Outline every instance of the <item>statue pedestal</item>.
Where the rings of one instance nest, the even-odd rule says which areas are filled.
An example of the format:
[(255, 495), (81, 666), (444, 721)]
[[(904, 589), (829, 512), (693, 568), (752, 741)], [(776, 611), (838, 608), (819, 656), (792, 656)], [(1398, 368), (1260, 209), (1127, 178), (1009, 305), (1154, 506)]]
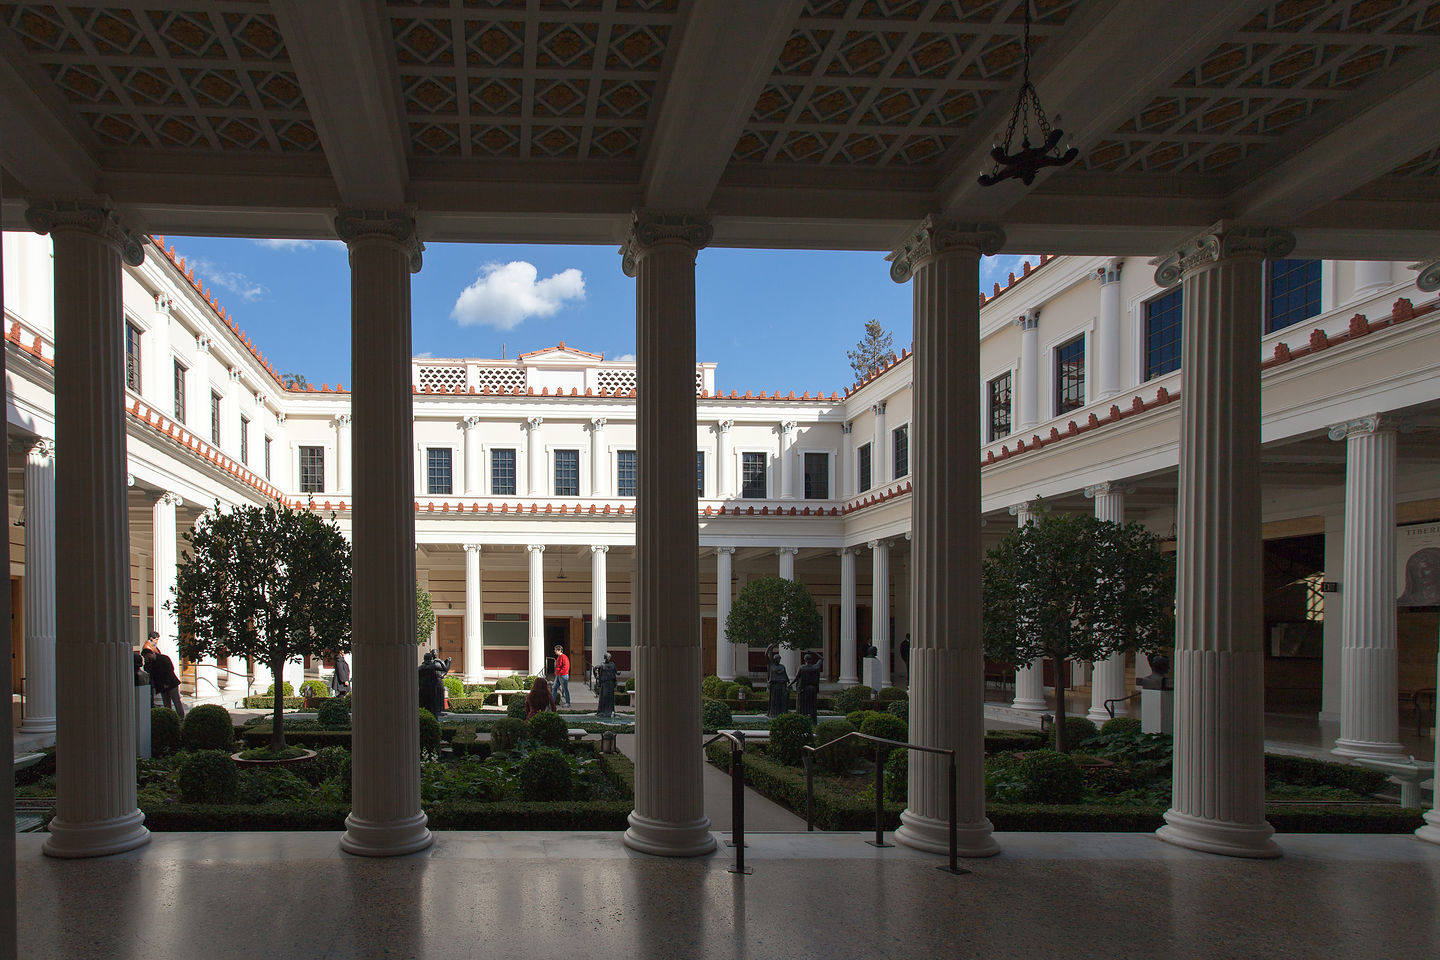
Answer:
[(1146, 733), (1156, 733), (1173, 734), (1174, 708), (1174, 700), (1175, 694), (1173, 689), (1153, 689), (1147, 688), (1141, 690), (1141, 715), (1142, 731)]
[(878, 692), (879, 688), (877, 674), (877, 670), (879, 662), (878, 658), (874, 657), (868, 657), (863, 660), (862, 677), (862, 683), (870, 687), (874, 690)]

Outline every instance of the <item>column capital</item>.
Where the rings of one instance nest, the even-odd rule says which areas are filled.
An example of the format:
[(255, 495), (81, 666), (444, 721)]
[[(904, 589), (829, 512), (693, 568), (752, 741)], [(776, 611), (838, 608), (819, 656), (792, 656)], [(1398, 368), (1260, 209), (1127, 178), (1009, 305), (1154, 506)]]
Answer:
[(175, 492), (165, 491), (160, 493), (153, 498), (153, 502), (158, 505), (164, 504), (178, 507), (184, 503), (183, 499)]
[(531, 544), (526, 546), (527, 552), (536, 553), (543, 553), (545, 549), (545, 545), (541, 544)]
[(1035, 501), (1028, 500), (1011, 505), (1007, 508), (1010, 515), (1019, 517), (1023, 513), (1028, 514), (1032, 520), (1036, 508)]
[(418, 273), (422, 266), (424, 245), (416, 235), (415, 213), (413, 209), (397, 211), (375, 210), (340, 207), (333, 222), (336, 234), (353, 251), (355, 244), (363, 240), (378, 240), (393, 243), (404, 252), (411, 273)]
[(664, 244), (680, 244), (688, 247), (693, 253), (707, 246), (713, 234), (713, 226), (708, 216), (685, 214), (663, 214), (638, 210), (634, 212), (628, 235), (619, 251), (622, 257), (622, 269), (626, 276), (635, 277), (640, 259), (651, 249)]
[(1155, 280), (1160, 287), (1170, 287), (1201, 268), (1229, 259), (1277, 259), (1285, 257), (1295, 246), (1293, 233), (1277, 228), (1236, 224), (1221, 220), (1182, 243), (1169, 254), (1152, 262), (1156, 265)]
[(915, 269), (925, 261), (952, 251), (970, 251), (977, 256), (994, 254), (1004, 247), (1006, 240), (1004, 232), (998, 225), (965, 223), (927, 216), (911, 234), (886, 259), (891, 262), (890, 275), (894, 282), (903, 283), (912, 278)]
[(734, 419), (725, 419), (717, 422), (717, 427), (720, 433), (728, 433), (734, 424)]
[(544, 421), (543, 417), (534, 416), (532, 417), (526, 418), (525, 423), (532, 431), (540, 427)]
[(732, 555), (736, 552), (736, 548), (733, 546), (721, 546), (715, 548), (716, 555), (725, 554)]
[(878, 416), (883, 416), (886, 412), (886, 404), (883, 400), (872, 405), (872, 413)]
[(481, 544), (477, 543), (466, 543), (461, 546), (466, 553), (472, 553), (479, 554), (481, 551)]
[(1107, 264), (1096, 269), (1095, 276), (1099, 279), (1102, 286), (1118, 282), (1120, 280), (1123, 263), (1123, 258), (1111, 259)]
[(842, 547), (837, 552), (837, 556), (843, 558), (847, 556), (852, 556), (857, 555), (859, 551), (859, 547)]
[(793, 420), (789, 420), (780, 422), (780, 427), (782, 434), (788, 434), (793, 432), (798, 425), (798, 422)]
[(25, 216), (27, 224), (36, 232), (43, 235), (55, 232), (81, 232), (90, 234), (112, 246), (127, 265), (138, 267), (145, 261), (144, 237), (128, 230), (105, 198), (94, 198), (89, 200), (45, 201), (33, 203), (27, 208)]
[(334, 417), (332, 422), (338, 427), (347, 427), (351, 425), (353, 418), (351, 414), (345, 413), (341, 413)]
[(476, 427), (481, 423), (482, 418), (478, 416), (468, 416), (461, 419), (458, 425), (460, 429), (467, 431)]
[(1414, 428), (1414, 423), (1410, 418), (1398, 417), (1391, 414), (1373, 414), (1334, 425), (1329, 428), (1328, 435), (1331, 440), (1338, 441), (1357, 436), (1365, 436), (1386, 431), (1402, 433), (1410, 433)]
[[(1106, 481), (1085, 487), (1084, 492), (1085, 497), (1091, 499), (1098, 497), (1122, 493), (1133, 493), (1135, 489), (1134, 484), (1128, 484), (1118, 481)], [(1016, 508), (1011, 507), (1013, 514)]]
[(1013, 325), (1018, 327), (1025, 331), (1034, 330), (1038, 329), (1038, 317), (1040, 313), (1040, 307), (1032, 307), (1015, 318), (1012, 322)]
[(1440, 289), (1440, 259), (1429, 259), (1409, 265), (1409, 269), (1415, 270), (1418, 274), (1416, 284), (1419, 289), (1426, 292), (1434, 292)]
[(169, 316), (173, 307), (174, 302), (173, 298), (165, 294), (161, 293), (155, 296), (156, 309), (157, 313)]
[(847, 420), (842, 423), (842, 433), (846, 435), (852, 434), (853, 428), (853, 421)]
[(195, 343), (197, 351), (202, 354), (209, 354), (212, 346), (212, 338), (202, 335), (195, 336)]
[(53, 439), (45, 437), (38, 437), (26, 444), (26, 452), (32, 462), (42, 462), (54, 457), (55, 443)]
[(879, 538), (867, 542), (868, 549), (875, 551), (883, 547), (888, 551), (890, 544), (888, 538)]
[(609, 545), (597, 544), (592, 544), (590, 548), (591, 554), (603, 554), (608, 553)]
[(777, 555), (787, 554), (798, 555), (799, 549), (798, 547), (790, 546), (781, 546), (776, 549)]
[(603, 430), (607, 423), (607, 418), (602, 417), (591, 418), (590, 423), (592, 432)]

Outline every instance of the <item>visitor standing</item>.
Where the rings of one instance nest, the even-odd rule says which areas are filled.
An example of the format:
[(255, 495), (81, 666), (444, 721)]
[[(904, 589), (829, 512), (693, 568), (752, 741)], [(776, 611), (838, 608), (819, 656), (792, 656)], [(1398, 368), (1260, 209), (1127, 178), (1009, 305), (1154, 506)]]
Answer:
[(344, 696), (350, 692), (350, 668), (342, 652), (335, 655), (335, 666), (330, 679), (331, 692), (335, 696)]
[(562, 645), (557, 644), (554, 648), (555, 655), (555, 692), (554, 697), (557, 707), (562, 693), (564, 700), (564, 704), (567, 708), (572, 704), (568, 688), (568, 677), (570, 670), (570, 661), (563, 649)]
[(549, 687), (543, 677), (537, 677), (525, 699), (526, 713), (527, 720), (537, 713), (545, 711), (554, 711), (556, 707)]
[(900, 645), (900, 656), (905, 666), (906, 678), (908, 683), (910, 676), (910, 652), (911, 646), (910, 635), (908, 632)]
[(173, 708), (182, 720), (186, 711), (179, 691), (180, 683), (172, 661), (168, 656), (157, 652), (154, 648), (147, 647), (141, 652), (145, 667), (151, 678), (151, 691), (159, 691), (163, 705)]

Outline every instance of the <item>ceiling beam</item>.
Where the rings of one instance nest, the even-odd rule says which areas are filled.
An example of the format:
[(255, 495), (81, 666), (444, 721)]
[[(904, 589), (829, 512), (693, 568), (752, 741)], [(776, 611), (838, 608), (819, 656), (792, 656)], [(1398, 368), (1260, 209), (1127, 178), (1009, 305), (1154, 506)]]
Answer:
[[(1081, 18), (1089, 15), (1088, 26), (1075, 22), (1055, 42), (1068, 44), (1063, 50), (1041, 50), (1049, 62), (1036, 64), (1043, 72), (1035, 85), (1048, 114), (1083, 153), (1116, 131), (1130, 117), (1241, 26), (1272, 0), (1217, 0), (1205, 3), (1157, 3), (1152, 0), (1117, 0), (1103, 11), (1083, 11)], [(971, 126), (977, 132), (967, 150), (960, 153), (934, 198), (934, 210), (971, 221), (1002, 220), (1005, 213), (1053, 174), (1056, 168), (1044, 168), (1031, 186), (1012, 179), (987, 188), (977, 184), (978, 174), (991, 170), (991, 131), (1003, 129), (1015, 101), (1010, 93), (995, 99), (984, 115)]]
[(0, 165), (22, 184), (31, 198), (86, 198), (99, 192), (99, 164), (53, 107), (34, 91), (51, 87), (44, 76), (27, 75), (21, 65), (32, 66), (23, 48), (8, 30), (0, 28)]
[(804, 0), (697, 0), (689, 13), (674, 59), (674, 68), (666, 82), (641, 178), (642, 196), (646, 209), (674, 212), (705, 211), (753, 108), (798, 18)]
[(340, 4), (316, 3), (311, 0), (271, 0), (273, 8), (343, 204), (362, 207), (396, 208), (407, 202), (408, 175), (398, 83), (387, 26), (389, 21), (379, 0)]

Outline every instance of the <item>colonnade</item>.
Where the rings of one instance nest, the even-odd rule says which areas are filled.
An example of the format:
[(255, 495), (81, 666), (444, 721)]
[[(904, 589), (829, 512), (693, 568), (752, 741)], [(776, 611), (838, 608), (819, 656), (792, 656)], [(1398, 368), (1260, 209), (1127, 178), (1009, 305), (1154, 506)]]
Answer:
[[(1264, 814), (1260, 624), (1259, 356), (1261, 263), (1287, 253), (1293, 241), (1281, 231), (1219, 224), (1175, 250), (1156, 272), (1161, 284), (1184, 283), (1184, 365), (1179, 510), (1174, 799), (1160, 838), (1199, 850), (1253, 857), (1277, 855)], [(54, 234), (57, 446), (65, 458), (56, 476), (56, 543), (81, 591), (56, 610), (56, 655), (74, 674), (57, 689), (58, 799), (45, 850), (54, 856), (98, 856), (135, 848), (149, 839), (135, 797), (120, 290), (122, 260), (138, 266), (144, 247), (104, 205), (86, 202), (37, 204), (27, 214), (33, 228)], [(637, 299), (639, 485), (632, 655), (638, 696), (635, 797), (625, 844), (648, 853), (687, 857), (715, 849), (701, 792), (698, 538), (693, 463), (696, 256), (712, 235), (704, 217), (637, 215), (622, 253), (625, 272), (636, 279)], [(912, 284), (915, 334), (912, 530), (911, 737), (924, 745), (955, 752), (961, 854), (981, 857), (998, 851), (984, 807), (980, 504), (979, 258), (1003, 249), (999, 228), (927, 218), (891, 257), (891, 278)], [(421, 267), (421, 248), (408, 212), (342, 211), (335, 229), (351, 250), (353, 339), (368, 346), (354, 356), (353, 654), (356, 672), (369, 677), (354, 693), (353, 808), (340, 844), (350, 853), (406, 855), (432, 843), (420, 801), (414, 660), (414, 476), (410, 456), (413, 422), (410, 382), (410, 274)], [(948, 763), (929, 754), (912, 758), (899, 842), (924, 851), (948, 849)], [(1347, 549), (1380, 551), (1386, 517), (1356, 508), (1353, 534), (1347, 505)], [(1383, 743), (1390, 731), (1367, 726), (1376, 707), (1358, 703), (1343, 743)], [(1347, 639), (1351, 674), (1362, 675), (1389, 656)], [(887, 681), (888, 617), (876, 616), (882, 681)], [(531, 665), (542, 663), (542, 594), (531, 635)], [(1098, 490), (1096, 511), (1119, 513), (1119, 493)], [(841, 552), (842, 580), (853, 583), (854, 553)], [(533, 582), (544, 549), (529, 547)], [(875, 541), (873, 563), (882, 571), (887, 552)], [(1375, 441), (1377, 463), (1387, 456), (1382, 438)], [(842, 676), (855, 659), (842, 653)]]

